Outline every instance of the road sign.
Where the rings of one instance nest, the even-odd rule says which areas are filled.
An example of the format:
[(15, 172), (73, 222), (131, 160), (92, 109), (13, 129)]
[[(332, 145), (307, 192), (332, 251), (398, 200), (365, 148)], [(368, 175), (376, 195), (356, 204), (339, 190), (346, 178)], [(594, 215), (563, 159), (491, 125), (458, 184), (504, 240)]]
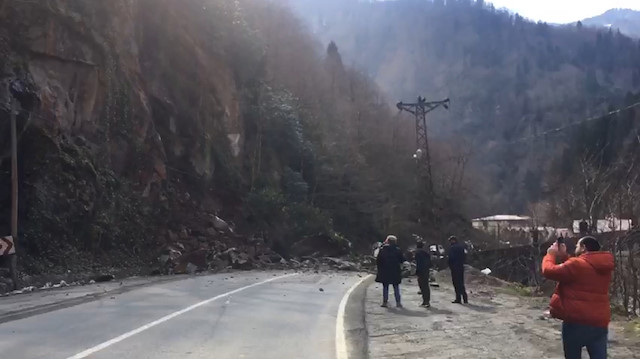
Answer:
[(8, 236), (4, 237), (0, 237), (0, 256), (7, 255), (15, 254), (15, 250), (14, 241), (12, 236)]

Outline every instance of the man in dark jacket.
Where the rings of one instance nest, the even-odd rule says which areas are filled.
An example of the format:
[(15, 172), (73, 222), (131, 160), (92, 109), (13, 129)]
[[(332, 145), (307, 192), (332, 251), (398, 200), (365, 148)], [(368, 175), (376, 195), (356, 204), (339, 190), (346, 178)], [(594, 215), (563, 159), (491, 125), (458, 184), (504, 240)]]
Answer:
[(389, 285), (393, 285), (395, 298), (397, 307), (402, 307), (399, 285), (401, 283), (402, 271), (401, 267), (405, 260), (404, 256), (397, 244), (397, 238), (394, 236), (388, 236), (384, 246), (381, 248), (376, 260), (377, 264), (377, 271), (376, 282), (383, 283), (383, 302), (382, 307), (388, 307)]
[(451, 273), (452, 281), (455, 289), (456, 299), (452, 302), (460, 304), (463, 302), (467, 305), (468, 299), (464, 283), (464, 266), (466, 258), (465, 249), (463, 245), (459, 243), (456, 237), (453, 236), (449, 238), (450, 246), (448, 257), (448, 263)]
[(415, 253), (416, 267), (416, 274), (418, 278), (418, 282), (419, 286), (423, 299), (421, 306), (428, 308), (430, 307), (430, 289), (429, 285), (430, 271), (432, 265), (431, 260), (431, 254), (424, 249), (424, 244), (421, 240), (417, 244), (417, 249)]

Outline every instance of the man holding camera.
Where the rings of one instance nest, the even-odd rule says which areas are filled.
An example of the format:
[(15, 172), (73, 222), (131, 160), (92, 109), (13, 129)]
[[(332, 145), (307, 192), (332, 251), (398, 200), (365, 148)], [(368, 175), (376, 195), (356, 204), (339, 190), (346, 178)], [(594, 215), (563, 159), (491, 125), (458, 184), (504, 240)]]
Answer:
[[(560, 240), (553, 244), (548, 250), (542, 264), (542, 273), (545, 278), (558, 282), (550, 303), (550, 313), (555, 318), (563, 320), (562, 335), (565, 358), (570, 359), (581, 358), (582, 347), (586, 347), (591, 359), (606, 359), (607, 353), (608, 327), (611, 315), (609, 296), (609, 288), (614, 268), (614, 259), (612, 254), (601, 250), (599, 242), (593, 237), (588, 236), (579, 240), (577, 244), (574, 257), (568, 258), (566, 245)], [(559, 260), (562, 264), (556, 264)]]

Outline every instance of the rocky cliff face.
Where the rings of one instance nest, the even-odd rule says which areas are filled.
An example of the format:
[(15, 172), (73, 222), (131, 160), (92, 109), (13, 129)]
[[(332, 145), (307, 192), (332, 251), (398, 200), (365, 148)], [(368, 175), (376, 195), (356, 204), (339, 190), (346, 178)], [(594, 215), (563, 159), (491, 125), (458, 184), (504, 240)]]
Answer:
[(212, 176), (214, 166), (206, 154), (215, 140), (204, 136), (203, 132), (216, 132), (233, 136), (241, 133), (235, 82), (232, 71), (200, 26), (192, 20), (194, 8), (171, 1), (119, 1), (91, 3), (80, 1), (48, 1), (38, 4), (15, 1), (4, 1), (3, 12), (10, 52), (14, 52), (22, 68), (17, 75), (28, 78), (36, 87), (41, 106), (34, 109), (36, 125), (53, 133), (84, 137), (95, 145), (104, 145), (109, 153), (108, 160), (118, 173), (127, 169), (127, 159), (132, 157), (136, 145), (142, 146), (149, 157), (137, 170), (139, 184), (144, 187), (166, 178), (165, 161), (169, 158), (189, 157), (192, 166), (198, 174)]
[[(240, 166), (243, 135), (238, 88), (233, 68), (224, 51), (224, 34), (217, 32), (214, 9), (208, 9), (204, 1), (140, 0), (112, 0), (108, 1), (60, 0), (34, 1), (0, 0), (0, 120), (0, 216), (0, 231), (8, 233), (9, 205), (9, 103), (16, 95), (34, 99), (31, 103), (24, 102), (18, 117), (20, 137), (21, 248), (27, 257), (23, 263), (27, 270), (38, 272), (50, 267), (70, 266), (69, 253), (91, 253), (85, 261), (87, 265), (109, 253), (119, 253), (113, 262), (122, 262), (122, 252), (138, 258), (141, 251), (163, 245), (168, 227), (181, 234), (179, 223), (198, 222), (198, 213), (215, 212), (220, 209), (215, 183), (220, 179), (220, 167)], [(17, 88), (12, 95), (9, 86)]]

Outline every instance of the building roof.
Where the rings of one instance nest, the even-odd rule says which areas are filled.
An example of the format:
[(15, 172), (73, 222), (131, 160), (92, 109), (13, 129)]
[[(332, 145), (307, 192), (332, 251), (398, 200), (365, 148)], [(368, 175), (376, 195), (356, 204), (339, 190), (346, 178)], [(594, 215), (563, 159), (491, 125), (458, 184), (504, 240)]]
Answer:
[(509, 215), (496, 215), (492, 216), (486, 217), (481, 218), (473, 219), (473, 221), (528, 221), (532, 219), (532, 218), (527, 216)]
[[(633, 224), (631, 219), (621, 219), (613, 217), (606, 219), (597, 219), (596, 233), (619, 232), (624, 232), (628, 231), (632, 228)], [(580, 223), (583, 220), (573, 220), (573, 230), (576, 234), (580, 233)]]

